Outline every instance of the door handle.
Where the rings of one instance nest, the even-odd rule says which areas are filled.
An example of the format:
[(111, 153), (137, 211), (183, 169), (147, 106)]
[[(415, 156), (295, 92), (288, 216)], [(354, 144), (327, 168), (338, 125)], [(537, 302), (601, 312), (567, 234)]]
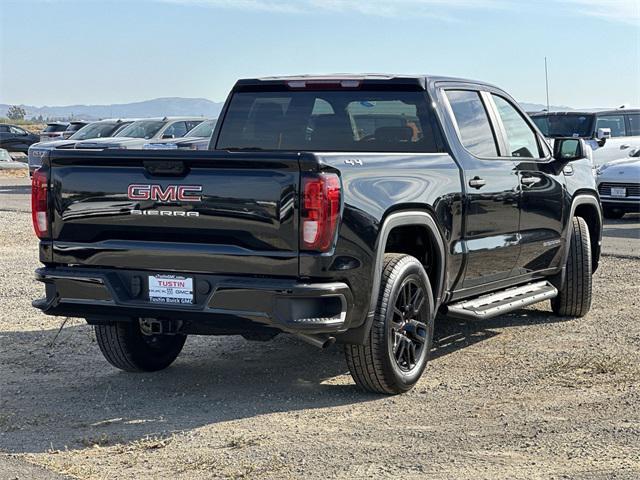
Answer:
[(479, 189), (485, 185), (487, 182), (483, 179), (477, 176), (476, 176), (472, 179), (470, 179), (468, 183), (470, 187), (474, 188)]
[(628, 148), (631, 146), (628, 144), (624, 144), (620, 146), (620, 149), (623, 150)]
[(540, 182), (542, 180), (538, 177), (530, 176), (522, 176), (521, 179), (522, 184), (528, 186), (534, 185)]

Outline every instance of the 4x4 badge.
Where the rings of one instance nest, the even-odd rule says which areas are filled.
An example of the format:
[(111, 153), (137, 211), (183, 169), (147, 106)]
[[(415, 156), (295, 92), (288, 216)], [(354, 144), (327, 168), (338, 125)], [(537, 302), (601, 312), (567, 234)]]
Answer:
[(362, 166), (363, 164), (362, 160), (358, 159), (346, 159), (348, 160), (344, 160), (344, 163), (348, 165), (355, 166), (355, 165)]

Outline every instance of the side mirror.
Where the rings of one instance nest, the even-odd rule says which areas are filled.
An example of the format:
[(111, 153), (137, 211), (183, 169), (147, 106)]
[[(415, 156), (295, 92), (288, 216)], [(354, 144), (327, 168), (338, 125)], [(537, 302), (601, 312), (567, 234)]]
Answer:
[(596, 134), (596, 139), (599, 140), (606, 140), (611, 138), (611, 129), (609, 128), (598, 128)]
[(586, 145), (583, 139), (579, 138), (575, 138), (556, 138), (554, 144), (554, 158), (558, 161), (568, 162), (581, 159), (586, 158)]
[(175, 138), (173, 134), (165, 134), (161, 137), (164, 139), (171, 139)]

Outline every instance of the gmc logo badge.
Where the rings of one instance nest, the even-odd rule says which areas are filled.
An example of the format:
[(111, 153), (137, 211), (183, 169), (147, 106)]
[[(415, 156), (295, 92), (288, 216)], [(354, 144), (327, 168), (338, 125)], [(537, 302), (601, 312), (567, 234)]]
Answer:
[(169, 185), (165, 187), (155, 184), (129, 184), (127, 195), (130, 200), (150, 200), (164, 202), (173, 202), (177, 201), (186, 202), (197, 202), (201, 201), (202, 186), (198, 185)]

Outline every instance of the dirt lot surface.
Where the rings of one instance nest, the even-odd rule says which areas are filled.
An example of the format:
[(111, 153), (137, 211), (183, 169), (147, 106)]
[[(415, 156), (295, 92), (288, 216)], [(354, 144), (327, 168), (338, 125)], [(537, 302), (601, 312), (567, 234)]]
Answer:
[[(595, 303), (586, 319), (564, 319), (553, 316), (547, 303), (483, 322), (466, 322), (438, 319), (433, 357), (416, 389), (403, 396), (384, 397), (359, 393), (349, 375), (339, 347), (323, 352), (284, 335), (269, 343), (251, 343), (240, 338), (190, 337), (179, 360), (163, 373), (128, 375), (109, 366), (99, 352), (92, 329), (78, 319), (70, 319), (60, 331), (61, 319), (41, 315), (29, 305), (43, 290), (31, 274), (38, 264), (28, 211), (19, 198), (29, 195), (17, 180), (2, 179), (0, 199), (0, 479), (82, 479), (329, 478), (539, 479), (640, 479), (640, 259), (606, 255), (595, 277)], [(630, 251), (637, 251), (638, 231), (622, 221)]]

